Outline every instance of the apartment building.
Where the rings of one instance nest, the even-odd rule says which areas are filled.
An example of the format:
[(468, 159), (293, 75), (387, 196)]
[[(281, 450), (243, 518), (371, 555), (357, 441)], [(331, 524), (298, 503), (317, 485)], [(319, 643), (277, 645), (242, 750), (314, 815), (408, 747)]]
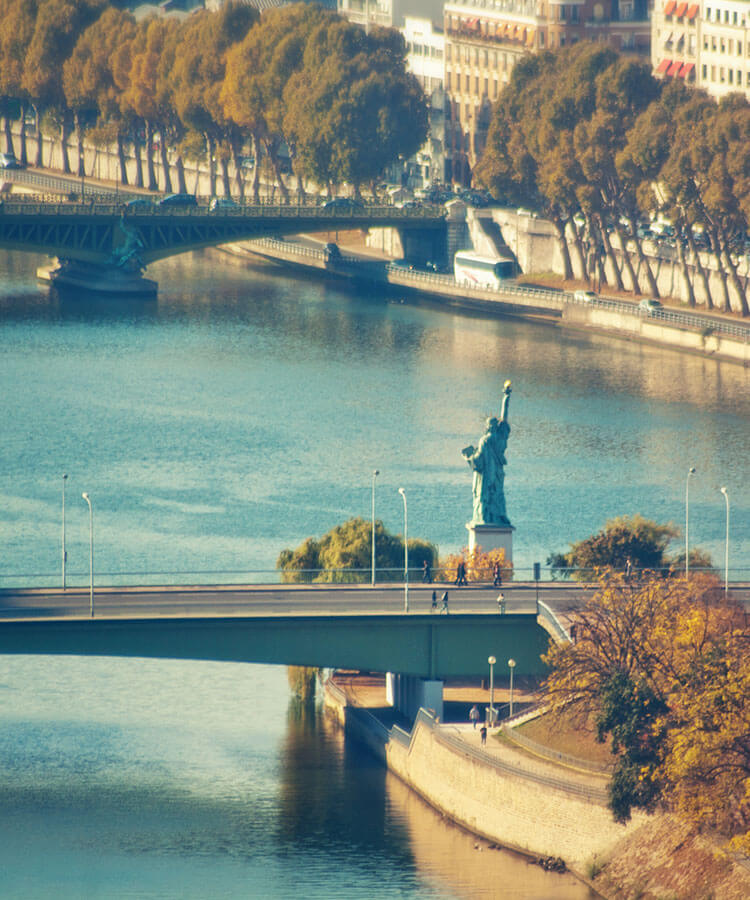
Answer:
[(445, 88), (451, 104), (451, 120), (447, 137), (453, 166), (452, 177), (457, 183), (470, 184), (471, 169), (482, 154), (492, 108), (518, 59), (524, 54), (546, 49), (554, 49), (586, 40), (609, 44), (619, 50), (649, 56), (651, 33), (646, 0), (579, 0), (575, 2), (552, 0), (455, 0), (446, 4), (444, 10), (445, 54)]

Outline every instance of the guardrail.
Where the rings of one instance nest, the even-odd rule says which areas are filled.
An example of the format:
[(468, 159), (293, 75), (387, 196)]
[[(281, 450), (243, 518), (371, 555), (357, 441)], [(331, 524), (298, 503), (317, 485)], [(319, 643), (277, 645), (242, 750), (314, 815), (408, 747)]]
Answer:
[(543, 618), (550, 626), (558, 637), (561, 642), (566, 643), (572, 642), (570, 636), (562, 626), (554, 613), (547, 604), (540, 600), (537, 603), (537, 615)]
[(501, 723), (501, 729), (506, 737), (511, 741), (546, 759), (597, 774), (612, 774), (612, 765), (586, 760), (555, 750), (521, 734), (516, 729), (505, 723)]
[(695, 313), (676, 311), (661, 307), (648, 311), (640, 309), (638, 304), (600, 297), (586, 301), (577, 299), (574, 292), (560, 291), (541, 288), (531, 288), (518, 285), (505, 284), (500, 288), (460, 285), (452, 275), (413, 269), (393, 262), (386, 267), (387, 272), (402, 281), (448, 289), (464, 288), (473, 293), (499, 299), (506, 297), (540, 301), (557, 310), (567, 306), (580, 306), (588, 308), (601, 308), (652, 321), (661, 321), (677, 327), (684, 327), (710, 334), (714, 333), (739, 338), (746, 343), (750, 343), (750, 327), (740, 324)]
[(607, 790), (577, 783), (545, 774), (535, 772), (507, 762), (451, 734), (447, 730), (450, 726), (439, 725), (428, 711), (421, 708), (415, 720), (414, 731), (420, 722), (433, 731), (436, 740), (459, 754), (470, 757), (481, 763), (498, 771), (567, 793), (582, 796), (595, 803), (606, 805), (609, 799)]

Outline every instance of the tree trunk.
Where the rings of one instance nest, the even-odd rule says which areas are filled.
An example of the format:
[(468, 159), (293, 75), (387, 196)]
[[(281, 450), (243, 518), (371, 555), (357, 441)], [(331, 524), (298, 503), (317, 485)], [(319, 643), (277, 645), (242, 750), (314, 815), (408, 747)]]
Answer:
[(20, 152), (20, 157), (19, 157), (21, 164), (25, 166), (28, 162), (27, 147), (26, 124), (26, 119), (28, 108), (24, 102), (21, 106), (21, 115), (19, 132)]
[(737, 267), (731, 257), (730, 251), (725, 241), (723, 249), (723, 255), (726, 266), (729, 272), (729, 280), (737, 295), (741, 315), (746, 318), (750, 313), (746, 293), (737, 273)]
[(122, 135), (118, 132), (116, 142), (118, 164), (120, 172), (120, 181), (123, 186), (128, 186), (129, 182), (127, 170), (127, 163)]
[(224, 154), (220, 159), (221, 178), (224, 197), (231, 197), (231, 185), (229, 171), (229, 159)]
[(603, 222), (601, 216), (597, 216), (599, 229), (604, 249), (605, 257), (609, 258), (611, 263), (617, 289), (624, 292), (624, 285), (622, 279), (621, 272), (609, 238), (609, 235)]
[(684, 232), (689, 229), (683, 224), (678, 225), (676, 236), (677, 242), (678, 257), (685, 284), (687, 296), (687, 302), (690, 307), (695, 307), (696, 303), (694, 290), (690, 273), (688, 261), (685, 250)]
[(731, 312), (731, 305), (729, 296), (727, 276), (722, 264), (721, 251), (716, 228), (712, 228), (710, 233), (713, 253), (717, 266), (717, 273), (720, 279), (722, 292), (722, 309), (726, 312)]
[(215, 153), (215, 143), (212, 137), (207, 133), (204, 135), (206, 142), (208, 161), (209, 187), (209, 193), (211, 197), (216, 196), (216, 177), (214, 157)]
[(174, 162), (176, 171), (178, 184), (178, 193), (187, 193), (187, 189), (186, 182), (184, 164), (181, 155), (178, 155)]
[(43, 154), (44, 138), (41, 126), (41, 116), (38, 109), (36, 111), (37, 133), (35, 161), (34, 165), (37, 167), (43, 167)]
[(648, 258), (644, 253), (641, 239), (638, 235), (637, 226), (637, 220), (635, 216), (629, 216), (628, 218), (633, 234), (633, 240), (639, 264), (639, 269), (645, 271), (650, 296), (655, 299), (660, 299), (660, 294), (656, 280)]
[(579, 230), (574, 218), (572, 216), (568, 221), (573, 237), (573, 244), (581, 279), (587, 279), (587, 271), (582, 238)]
[(133, 138), (133, 148), (136, 168), (135, 183), (135, 187), (144, 188), (143, 167), (141, 148), (141, 143), (136, 133)]
[(706, 305), (707, 309), (713, 309), (714, 305), (710, 290), (710, 285), (708, 276), (700, 258), (699, 252), (695, 244), (691, 227), (687, 228), (686, 233), (689, 249), (699, 276), (703, 285)]
[(562, 258), (565, 280), (572, 280), (574, 276), (565, 232), (566, 230), (566, 221), (561, 215), (551, 215), (550, 218), (555, 229)]
[(629, 240), (624, 234), (622, 225), (618, 221), (614, 227), (616, 233), (620, 244), (624, 267), (627, 271), (631, 284), (633, 293), (640, 293), (640, 286), (630, 258), (629, 246)]
[(10, 116), (6, 115), (4, 118), (4, 127), (5, 137), (6, 153), (15, 156), (15, 152), (13, 138)]
[(232, 131), (229, 140), (231, 156), (235, 169), (235, 183), (240, 199), (244, 200), (244, 180), (242, 174), (240, 162), (241, 149), (240, 142), (236, 133)]
[(66, 174), (72, 174), (70, 166), (68, 147), (68, 142), (70, 131), (70, 125), (67, 114), (63, 116), (60, 128), (61, 157), (62, 159), (62, 171)]
[(162, 166), (164, 187), (164, 191), (170, 195), (173, 191), (167, 145), (164, 136), (164, 132), (162, 129), (160, 145), (160, 157)]
[(146, 144), (145, 149), (147, 173), (148, 189), (155, 192), (158, 188), (158, 185), (155, 173), (153, 154), (153, 125), (150, 120), (145, 120), (145, 128)]
[(83, 178), (85, 175), (85, 156), (83, 136), (83, 128), (81, 120), (80, 112), (76, 111), (74, 115), (74, 123), (76, 135), (78, 164), (77, 162), (77, 175)]
[(254, 203), (258, 203), (260, 198), (259, 190), (260, 182), (260, 157), (261, 143), (256, 133), (252, 133), (251, 137), (255, 163), (253, 172), (252, 193), (252, 198)]
[[(279, 187), (283, 203), (289, 203), (289, 195), (288, 190), (283, 180), (279, 165), (278, 155), (276, 151), (276, 142), (271, 140), (265, 140), (266, 149), (274, 171), (276, 181)], [(257, 159), (256, 166), (257, 168)]]

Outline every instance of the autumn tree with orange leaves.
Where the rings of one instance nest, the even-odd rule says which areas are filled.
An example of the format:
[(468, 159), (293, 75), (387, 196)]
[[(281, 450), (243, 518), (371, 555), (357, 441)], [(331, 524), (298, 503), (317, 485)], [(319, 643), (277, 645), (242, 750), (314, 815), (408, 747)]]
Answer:
[(546, 699), (554, 710), (578, 711), (581, 721), (593, 719), (599, 741), (610, 741), (616, 764), (610, 786), (610, 806), (617, 821), (627, 821), (633, 809), (667, 808), (679, 812), (697, 827), (709, 826), (726, 835), (737, 849), (750, 850), (750, 640), (746, 610), (726, 596), (716, 577), (704, 574), (666, 580), (652, 572), (630, 581), (610, 570), (601, 575), (598, 587), (575, 613), (574, 643), (552, 646), (545, 659), (551, 670), (545, 684)]

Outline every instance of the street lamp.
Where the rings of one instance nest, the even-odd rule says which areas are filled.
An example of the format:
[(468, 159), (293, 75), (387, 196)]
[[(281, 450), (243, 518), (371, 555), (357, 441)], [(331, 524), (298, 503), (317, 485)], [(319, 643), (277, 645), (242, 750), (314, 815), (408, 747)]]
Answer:
[(66, 548), (66, 528), (65, 505), (65, 488), (68, 475), (63, 472), (62, 479), (62, 586), (63, 592), (66, 588), (66, 561), (67, 557)]
[(509, 709), (509, 717), (512, 718), (513, 716), (513, 689), (514, 669), (516, 665), (516, 661), (511, 657), (508, 661), (508, 665), (510, 669), (510, 686)]
[(92, 505), (88, 493), (84, 492), (81, 497), (88, 503), (89, 513), (90, 535), (90, 616), (94, 617), (94, 592), (93, 569), (93, 556), (94, 552), (93, 535), (93, 514)]
[(408, 576), (408, 540), (407, 529), (408, 525), (407, 506), (407, 500), (405, 491), (401, 486), (398, 490), (403, 499), (404, 513), (404, 600), (404, 612), (409, 613)]
[(724, 495), (726, 504), (726, 526), (725, 549), (725, 599), (728, 591), (729, 554), (729, 533), (730, 511), (729, 497), (727, 488), (724, 486), (720, 488), (720, 492)]
[(690, 477), (696, 473), (695, 467), (691, 467), (689, 468), (686, 480), (685, 511), (686, 520), (685, 533), (685, 568), (686, 582), (689, 577), (689, 489)]
[(379, 474), (379, 470), (375, 469), (372, 474), (372, 537), (371, 542), (372, 548), (371, 581), (373, 588), (375, 584), (376, 562), (375, 522), (375, 479)]
[(488, 657), (488, 663), (490, 667), (490, 712), (489, 714), (490, 724), (494, 724), (495, 720), (494, 705), (494, 666), (496, 662), (496, 657), (492, 655)]

